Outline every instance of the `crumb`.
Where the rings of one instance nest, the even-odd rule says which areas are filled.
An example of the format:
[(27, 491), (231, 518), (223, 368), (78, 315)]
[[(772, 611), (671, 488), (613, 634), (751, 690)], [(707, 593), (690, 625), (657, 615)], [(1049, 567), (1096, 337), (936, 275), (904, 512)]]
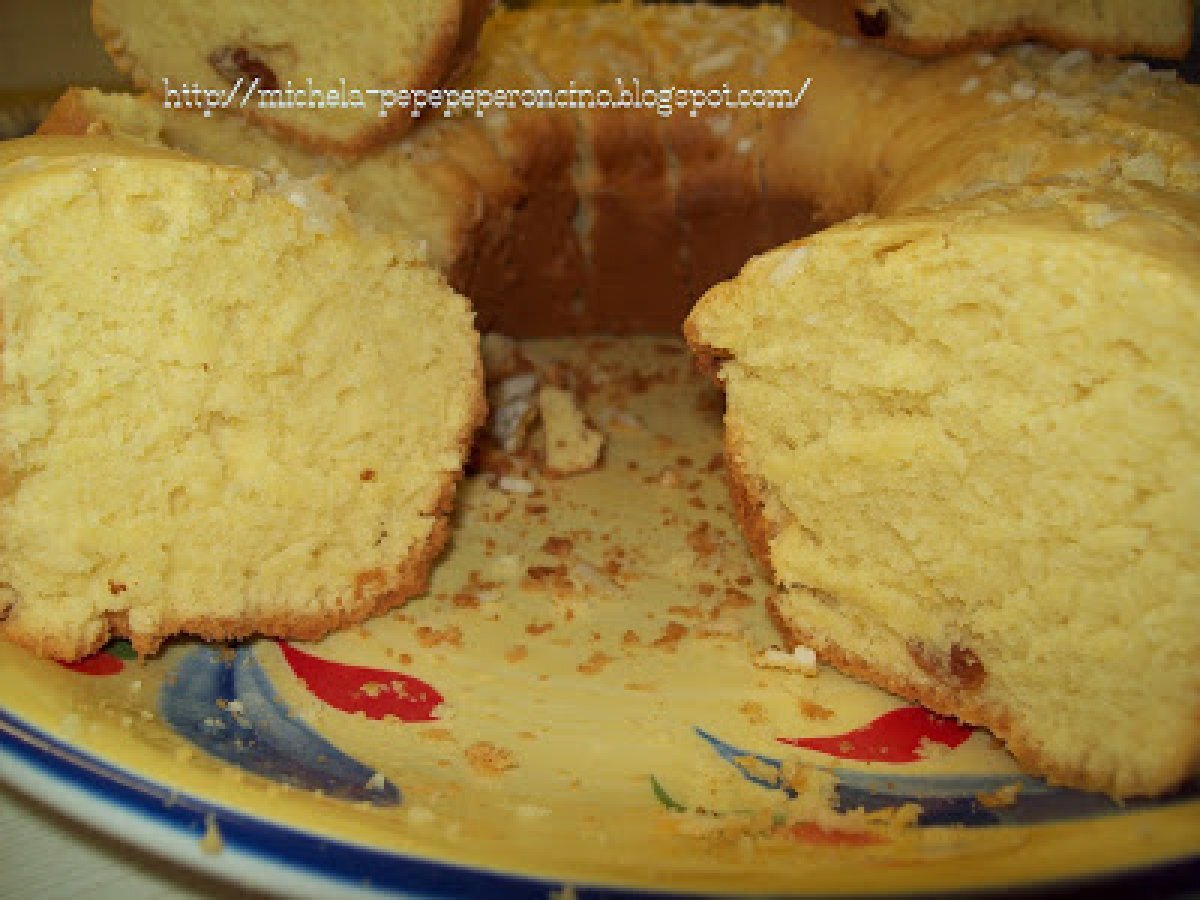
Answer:
[(455, 625), (450, 625), (441, 631), (429, 626), (419, 626), (416, 631), (417, 640), (424, 648), (430, 648), (445, 644), (456, 647), (462, 647), (462, 629)]
[(688, 544), (694, 552), (701, 556), (709, 556), (718, 550), (719, 546), (712, 534), (712, 529), (709, 522), (705, 521), (700, 523), (697, 527), (688, 533), (686, 537)]
[(677, 622), (671, 621), (666, 626), (662, 635), (652, 642), (652, 646), (660, 649), (675, 650), (680, 640), (688, 634), (689, 630), (687, 626)]
[(511, 752), (488, 741), (478, 741), (466, 748), (464, 754), (468, 762), (477, 773), (492, 776), (497, 776), (518, 766), (515, 756)]
[(749, 720), (751, 724), (764, 724), (768, 719), (765, 707), (761, 703), (754, 701), (748, 701), (739, 706), (739, 711)]
[(559, 475), (567, 475), (589, 471), (598, 465), (605, 441), (604, 435), (588, 425), (575, 397), (569, 391), (554, 387), (543, 387), (539, 392), (538, 401), (545, 433), (545, 465), (548, 472)]
[(799, 709), (802, 716), (807, 719), (820, 721), (827, 720), (834, 715), (833, 711), (819, 704), (807, 700), (801, 699), (799, 702)]
[(721, 602), (721, 606), (735, 608), (746, 608), (755, 605), (754, 598), (742, 591), (735, 588), (726, 588), (723, 600)]
[(602, 652), (598, 651), (592, 654), (587, 661), (581, 663), (577, 666), (577, 670), (584, 674), (595, 674), (601, 671), (608, 663), (613, 661), (613, 658)]
[(1017, 802), (1018, 794), (1021, 789), (1020, 783), (1015, 782), (1011, 784), (1004, 785), (991, 792), (981, 792), (976, 795), (976, 799), (983, 807), (991, 809), (1012, 806)]
[(742, 623), (729, 621), (713, 621), (699, 626), (694, 633), (697, 637), (706, 638), (723, 638), (738, 637), (744, 634), (746, 629)]
[(452, 604), (458, 608), (465, 608), (469, 609), (478, 608), (480, 604), (479, 598), (473, 594), (462, 592), (458, 592), (452, 598)]
[(497, 487), (502, 491), (506, 493), (525, 494), (532, 494), (535, 489), (534, 484), (528, 479), (516, 476), (508, 475), (502, 475), (497, 482)]
[(532, 636), (536, 636), (541, 635), (554, 628), (554, 624), (551, 622), (543, 623), (530, 623), (525, 626), (526, 633)]
[(563, 557), (570, 554), (573, 549), (573, 543), (571, 538), (552, 536), (547, 538), (542, 547), (542, 551), (551, 555)]
[(506, 662), (515, 663), (523, 660), (528, 657), (528, 650), (526, 646), (518, 644), (510, 648), (505, 654)]
[(430, 741), (444, 742), (453, 741), (454, 737), (453, 732), (445, 728), (431, 728), (424, 729), (419, 732), (422, 739)]
[(521, 580), (521, 587), (526, 590), (544, 590), (553, 592), (556, 596), (571, 596), (575, 591), (575, 587), (568, 574), (568, 568), (564, 563), (556, 566), (531, 566), (526, 569), (525, 577)]

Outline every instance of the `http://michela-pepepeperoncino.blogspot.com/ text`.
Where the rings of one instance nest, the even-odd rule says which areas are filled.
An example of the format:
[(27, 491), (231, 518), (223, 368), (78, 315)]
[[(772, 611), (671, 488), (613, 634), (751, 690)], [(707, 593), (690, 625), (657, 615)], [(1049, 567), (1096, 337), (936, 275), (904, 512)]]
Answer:
[(439, 113), (446, 117), (469, 115), (481, 117), (491, 112), (521, 109), (604, 109), (643, 110), (665, 118), (682, 113), (695, 118), (706, 110), (730, 109), (785, 110), (797, 108), (813, 82), (808, 77), (792, 88), (742, 88), (725, 83), (718, 87), (647, 86), (637, 77), (628, 80), (618, 77), (606, 86), (580, 85), (573, 80), (561, 88), (435, 88), (425, 89), (354, 87), (343, 77), (335, 84), (318, 85), (311, 77), (298, 84), (244, 76), (225, 88), (163, 78), (161, 94), (165, 108), (196, 110), (209, 117), (216, 111), (255, 109), (359, 110), (382, 118), (406, 113), (414, 117)]

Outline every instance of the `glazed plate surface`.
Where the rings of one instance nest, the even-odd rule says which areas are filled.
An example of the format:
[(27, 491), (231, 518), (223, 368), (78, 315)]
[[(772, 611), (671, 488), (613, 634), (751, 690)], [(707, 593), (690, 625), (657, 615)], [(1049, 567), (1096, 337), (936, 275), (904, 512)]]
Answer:
[(481, 471), (463, 484), (452, 545), (436, 568), (431, 589), (400, 610), (311, 645), (264, 640), (228, 648), (181, 641), (143, 662), (119, 641), (80, 665), (64, 666), (0, 645), (0, 778), (78, 818), (179, 862), (278, 893), (329, 896), (387, 891), (409, 897), (685, 894), (887, 894), (1045, 886), (1110, 877), (1200, 858), (1200, 790), (1194, 783), (1172, 798), (1118, 806), (1104, 797), (1050, 787), (1022, 773), (990, 735), (932, 715), (822, 666), (812, 674), (785, 654), (763, 608), (770, 586), (750, 556), (731, 517), (720, 459), (720, 400), (677, 340), (641, 339), (530, 342), (523, 347), (542, 379), (572, 386), (607, 440), (602, 466), (586, 474), (552, 479), (539, 471), (535, 452), (500, 461), (507, 478)]

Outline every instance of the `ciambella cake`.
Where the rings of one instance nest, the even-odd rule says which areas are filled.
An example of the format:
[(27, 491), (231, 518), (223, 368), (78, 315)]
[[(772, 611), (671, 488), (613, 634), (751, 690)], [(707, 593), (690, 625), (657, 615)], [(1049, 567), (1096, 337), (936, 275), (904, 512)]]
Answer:
[(111, 636), (128, 636), (139, 653), (152, 652), (169, 635), (185, 632), (216, 639), (261, 634), (312, 638), (391, 606), (423, 588), (428, 567), (447, 536), (445, 517), (482, 404), (478, 341), (468, 304), (431, 270), (414, 244), (365, 235), (348, 219), (341, 202), (313, 183), (264, 176), (112, 139), (34, 137), (0, 144), (0, 307), (3, 318), (3, 393), (0, 400), (0, 635), (42, 654), (72, 660), (94, 651)]
[(276, 133), (320, 151), (354, 156), (406, 131), (414, 125), (413, 106), (401, 92), (429, 90), (453, 79), (468, 62), (494, 0), (404, 0), (398, 3), (328, 3), (282, 4), (268, 0), (203, 5), (179, 0), (147, 3), (140, 0), (93, 0), (93, 25), (120, 70), (130, 73), (135, 84), (170, 102), (188, 105), (195, 96), (188, 89), (220, 92), (222, 106), (243, 114)]
[(1192, 0), (1059, 0), (1050, 4), (1042, 0), (984, 0), (975, 3), (958, 0), (788, 0), (791, 6), (817, 24), (847, 36), (865, 39), (877, 44), (918, 56), (937, 56), (953, 50), (992, 48), (1025, 40), (1038, 40), (1063, 49), (1086, 48), (1093, 52), (1120, 55), (1136, 53), (1181, 60), (1190, 46), (1193, 11)]
[[(76, 90), (64, 96), (43, 127), (46, 132), (112, 131), (225, 162), (308, 175), (325, 171), (354, 213), (380, 231), (403, 230), (426, 242), (432, 260), (478, 309), (480, 328), (521, 336), (674, 331), (705, 288), (734, 274), (749, 256), (868, 209), (879, 186), (925, 198), (897, 177), (915, 165), (954, 184), (963, 165), (992, 165), (1005, 183), (1081, 168), (1098, 176), (1124, 165), (1155, 164), (1157, 145), (1191, 121), (1172, 121), (1175, 98), (1186, 93), (1172, 73), (1152, 72), (1142, 64), (1094, 61), (1085, 50), (1060, 54), (1030, 46), (924, 63), (844, 42), (782, 7), (719, 8), (700, 5), (625, 5), (496, 13), (484, 27), (475, 61), (458, 87), (523, 92), (487, 107), (431, 110), (413, 133), (358, 161), (336, 161), (276, 139), (236, 116), (165, 107), (160, 99)], [(640, 90), (641, 108), (524, 107), (572, 84), (581, 89)], [(650, 101), (646, 88), (724, 89), (750, 92), (747, 107)], [(950, 123), (966, 118), (1022, 122), (1022, 128), (996, 128), (984, 142), (967, 143)], [(790, 90), (792, 108), (755, 108), (753, 91)]]
[[(1195, 89), (1148, 66), (1029, 46), (925, 62), (839, 39), (782, 9), (627, 6), (498, 15), (488, 23), (466, 85), (499, 84), (534, 90), (560, 87), (572, 52), (595, 85), (621, 74), (613, 60), (666, 86), (809, 87), (792, 110), (710, 108), (664, 116), (655, 109), (505, 109), (432, 120), (370, 160), (334, 165), (271, 140), (237, 119), (165, 109), (151, 100), (81, 91), (62, 98), (45, 129), (122, 133), (227, 161), (328, 174), (356, 214), (384, 233), (403, 225), (428, 244), (431, 259), (471, 298), (484, 325), (519, 335), (666, 330), (677, 327), (695, 292), (736, 265), (722, 241), (736, 243), (743, 257), (849, 219), (811, 245), (844, 248), (828, 256), (863, 290), (843, 303), (832, 293), (811, 316), (846, 352), (821, 355), (833, 381), (808, 383), (806, 302), (819, 303), (819, 284), (805, 280), (809, 261), (826, 257), (803, 243), (769, 254), (702, 303), (687, 328), (694, 347), (730, 384), (728, 454), (749, 535), (783, 585), (776, 607), (787, 630), (835, 663), (933, 707), (994, 729), (1029, 767), (1069, 784), (1124, 795), (1167, 791), (1194, 767), (1197, 750), (1196, 684), (1175, 653), (1196, 648), (1196, 587), (1182, 550), (1193, 521), (1164, 499), (1188, 486), (1167, 450), (1147, 456), (1129, 416), (1150, 414), (1174, 390), (1185, 404), (1193, 380), (1163, 378), (1115, 424), (1107, 393), (1136, 378), (1136, 366), (1183, 366), (1188, 300), (1194, 199), (1200, 189), (1200, 100)], [(911, 262), (889, 303), (963, 301), (919, 333), (871, 297), (876, 268)], [(1134, 605), (1145, 614), (1117, 619), (1123, 642), (1085, 624), (1111, 614), (1145, 574), (1135, 556), (1165, 574)], [(908, 508), (852, 468), (872, 461), (917, 477)], [(1111, 302), (1125, 336), (1109, 343), (1108, 299), (1121, 295), (1114, 260), (1139, 279), (1140, 305)], [(855, 544), (806, 524), (807, 501), (863, 531)], [(839, 400), (846, 404), (832, 438), (807, 445), (798, 435)], [(1040, 313), (1055, 328), (1077, 316), (1077, 332), (1056, 345), (1017, 326)], [(991, 449), (993, 431), (959, 432), (960, 422), (1000, 429), (1044, 405), (1046, 413)], [(1030, 614), (1007, 638), (988, 631), (992, 604)], [(1138, 315), (1179, 323), (1175, 338), (1140, 336)], [(827, 455), (818, 480), (789, 474), (805, 452)], [(1060, 426), (1042, 383), (1059, 384), (1071, 401)], [(653, 284), (675, 283), (675, 293), (647, 296), (641, 276), (658, 259)], [(945, 428), (934, 419), (943, 393), (963, 412)], [(852, 347), (858, 321), (879, 317), (867, 348)], [(1063, 538), (1071, 514), (1093, 523), (1091, 536)], [(997, 561), (1017, 588), (1001, 594), (987, 580)], [(948, 247), (960, 232), (982, 250), (973, 261)], [(879, 440), (850, 426), (878, 407)], [(951, 513), (969, 495), (982, 528)], [(777, 320), (750, 316), (763, 297), (778, 303)], [(854, 592), (829, 579), (833, 559), (847, 584), (889, 586)], [(1124, 492), (1130, 512), (1119, 526), (1109, 505)], [(1073, 552), (1091, 563), (1057, 567), (1054, 554)], [(1103, 277), (1066, 277), (1094, 259)], [(1066, 446), (1094, 453), (1063, 469)], [(1062, 441), (1033, 439), (1033, 426), (1057, 429)], [(1042, 689), (1062, 702), (1040, 719)], [(760, 346), (774, 348), (778, 369), (753, 355)], [(1114, 549), (1103, 564), (1091, 553), (1107, 541)], [(893, 628), (890, 656), (874, 645)], [(753, 421), (794, 430), (753, 432)], [(962, 371), (948, 382), (935, 362)], [(937, 339), (961, 327), (962, 342)]]

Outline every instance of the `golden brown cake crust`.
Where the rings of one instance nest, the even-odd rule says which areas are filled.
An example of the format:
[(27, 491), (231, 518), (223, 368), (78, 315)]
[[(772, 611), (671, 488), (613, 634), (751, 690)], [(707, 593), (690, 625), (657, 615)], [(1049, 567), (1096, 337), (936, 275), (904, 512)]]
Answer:
[(77, 89), (72, 88), (63, 94), (53, 105), (35, 132), (41, 135), (86, 135), (95, 119), (87, 105), (83, 93)]
[[(838, 670), (941, 714), (955, 717), (967, 724), (984, 727), (997, 737), (1022, 767), (1046, 778), (1049, 783), (1110, 794), (1118, 800), (1128, 795), (1114, 793), (1112, 781), (1097, 778), (1093, 771), (1065, 765), (1044, 754), (1034, 736), (1016, 727), (1010, 714), (1001, 705), (977, 701), (969, 691), (960, 691), (932, 680), (920, 682), (874, 665), (864, 658), (827, 641), (790, 620), (778, 609), (776, 596), (772, 596), (767, 603), (769, 613), (778, 630), (789, 640), (792, 647), (802, 645), (814, 650), (820, 659)], [(1165, 785), (1179, 780), (1179, 775), (1165, 769), (1152, 779)]]
[(763, 511), (764, 502), (755, 486), (745, 474), (736, 437), (727, 427), (726, 431), (724, 460), (727, 480), (736, 518), (752, 552), (767, 571), (771, 572), (770, 551), (771, 530)]

